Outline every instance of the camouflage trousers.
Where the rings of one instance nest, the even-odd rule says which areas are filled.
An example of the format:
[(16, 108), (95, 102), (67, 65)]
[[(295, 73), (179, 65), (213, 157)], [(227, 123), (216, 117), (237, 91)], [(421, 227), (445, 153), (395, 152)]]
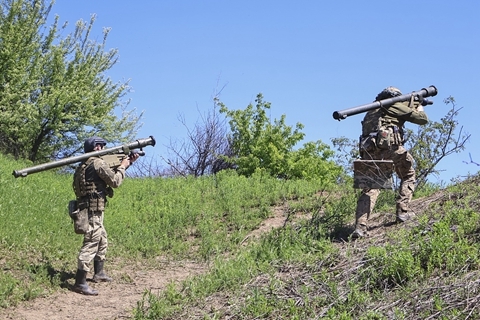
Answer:
[(92, 260), (97, 260), (101, 261), (105, 260), (108, 243), (107, 240), (107, 234), (105, 229), (103, 225), (103, 219), (104, 215), (103, 211), (96, 211), (89, 214), (90, 227), (88, 232), (84, 234), (83, 244), (80, 250), (78, 257), (78, 270), (90, 271), (89, 266)]
[[(378, 149), (371, 153), (364, 155), (363, 160), (392, 160), (394, 164), (394, 168), (397, 175), (401, 181), (399, 190), (396, 196), (396, 214), (408, 211), (408, 205), (412, 198), (415, 188), (415, 171), (413, 167), (414, 160), (410, 153), (401, 145), (391, 145), (390, 149), (386, 150), (382, 150)], [(361, 194), (357, 202), (356, 217), (356, 227), (366, 227), (368, 220), (380, 193), (380, 189), (364, 189)]]

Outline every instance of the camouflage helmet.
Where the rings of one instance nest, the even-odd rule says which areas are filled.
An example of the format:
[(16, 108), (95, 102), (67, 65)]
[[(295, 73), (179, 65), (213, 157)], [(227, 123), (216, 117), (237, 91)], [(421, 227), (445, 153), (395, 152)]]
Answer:
[(376, 97), (375, 100), (377, 101), (394, 97), (402, 95), (401, 91), (397, 88), (392, 86), (389, 86), (381, 91)]
[(105, 140), (104, 139), (100, 137), (95, 136), (85, 140), (84, 145), (84, 151), (85, 153), (93, 151), (95, 147), (97, 144), (101, 144), (104, 146), (107, 144)]

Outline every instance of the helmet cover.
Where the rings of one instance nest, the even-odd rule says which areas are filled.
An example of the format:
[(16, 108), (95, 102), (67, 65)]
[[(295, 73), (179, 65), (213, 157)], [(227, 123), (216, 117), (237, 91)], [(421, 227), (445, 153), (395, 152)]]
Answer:
[(85, 153), (93, 151), (96, 145), (99, 144), (100, 144), (104, 146), (107, 144), (105, 140), (104, 139), (100, 137), (95, 136), (85, 140), (84, 145), (84, 151)]
[(391, 98), (402, 95), (401, 91), (397, 88), (392, 86), (389, 86), (381, 91), (376, 97), (375, 100), (377, 101)]

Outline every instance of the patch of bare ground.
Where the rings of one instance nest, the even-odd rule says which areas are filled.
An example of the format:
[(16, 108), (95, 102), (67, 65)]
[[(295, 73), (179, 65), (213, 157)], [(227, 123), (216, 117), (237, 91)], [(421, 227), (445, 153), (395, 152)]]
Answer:
[(241, 243), (244, 244), (248, 243), (250, 241), (258, 239), (262, 235), (275, 229), (283, 227), (288, 223), (293, 223), (298, 220), (306, 219), (311, 218), (311, 214), (292, 213), (289, 206), (289, 202), (285, 202), (281, 205), (277, 206), (273, 208), (273, 214), (262, 222), (259, 227), (251, 232), (243, 239)]
[[(43, 298), (37, 298), (32, 301), (22, 303), (16, 307), (0, 310), (0, 319), (31, 320), (35, 319), (40, 320), (90, 319), (107, 320), (132, 318), (132, 310), (141, 299), (145, 291), (160, 292), (171, 282), (180, 282), (188, 277), (205, 272), (208, 266), (191, 261), (183, 261), (179, 262), (163, 261), (159, 259), (155, 267), (137, 264), (129, 264), (125, 266), (123, 262), (111, 261), (105, 268), (114, 281), (107, 283), (98, 283), (88, 282), (90, 286), (99, 292), (99, 296), (87, 296), (65, 289)], [(68, 281), (70, 286), (74, 284), (73, 273)]]

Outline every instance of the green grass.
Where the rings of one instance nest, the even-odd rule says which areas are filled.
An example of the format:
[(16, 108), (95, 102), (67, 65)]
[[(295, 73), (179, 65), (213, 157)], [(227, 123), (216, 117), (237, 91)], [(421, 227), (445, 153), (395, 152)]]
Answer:
[[(477, 293), (472, 281), (480, 276), (480, 224), (479, 177), (445, 188), (441, 197), (420, 216), (418, 223), (407, 228), (392, 228), (380, 239), (341, 242), (346, 230), (352, 222), (358, 193), (349, 186), (337, 186), (324, 181), (285, 181), (271, 178), (259, 172), (248, 179), (226, 170), (214, 177), (190, 178), (155, 178), (127, 179), (108, 203), (105, 220), (110, 244), (108, 256), (127, 260), (134, 259), (153, 264), (157, 256), (173, 259), (190, 259), (209, 262), (210, 270), (179, 283), (172, 283), (161, 293), (146, 292), (133, 311), (134, 319), (179, 319), (194, 315), (202, 319), (220, 319), (233, 316), (237, 319), (396, 319), (427, 318), (450, 319), (479, 318), (472, 306)], [(73, 194), (70, 176), (48, 171), (16, 179), (11, 175), (12, 171), (29, 165), (0, 155), (0, 256), (0, 306), (6, 307), (49, 294), (64, 287), (76, 268), (76, 257), (83, 237), (75, 234), (66, 207)], [(272, 215), (272, 207), (285, 204), (290, 221), (285, 226), (265, 234), (259, 240), (244, 242), (246, 236), (266, 218)], [(394, 192), (383, 192), (378, 201), (377, 210), (389, 212), (394, 209)], [(415, 196), (427, 196), (440, 189), (430, 185)], [(309, 220), (295, 220), (294, 215), (309, 216)]]
[[(226, 252), (235, 253), (239, 250), (239, 244), (251, 230), (271, 214), (271, 206), (288, 199), (305, 197), (324, 187), (324, 183), (320, 181), (305, 182), (299, 181), (284, 182), (259, 173), (248, 179), (239, 176), (234, 172), (223, 172), (214, 177), (164, 179), (160, 178), (126, 179), (120, 188), (115, 190), (115, 195), (108, 203), (105, 215), (105, 224), (109, 237), (109, 256), (127, 259), (153, 259), (158, 256), (166, 256), (172, 259), (181, 259), (187, 257), (204, 261), (213, 259), (218, 255)], [(11, 305), (40, 296), (67, 285), (66, 278), (76, 270), (76, 257), (83, 238), (73, 233), (73, 226), (67, 212), (67, 202), (75, 197), (72, 188), (72, 175), (56, 173), (52, 170), (29, 175), (24, 178), (14, 178), (11, 172), (31, 165), (0, 156), (0, 227), (0, 266), (5, 272), (0, 275), (0, 306)]]
[[(234, 315), (236, 319), (410, 319), (438, 318), (445, 319), (472, 317), (475, 306), (467, 301), (475, 301), (475, 282), (468, 282), (468, 278), (479, 274), (480, 259), (478, 239), (479, 221), (478, 183), (466, 184), (446, 189), (441, 201), (433, 204), (420, 218), (419, 223), (411, 228), (400, 228), (386, 234), (386, 238), (378, 243), (358, 242), (347, 244), (343, 252), (331, 240), (333, 231), (348, 220), (356, 199), (350, 191), (324, 203), (324, 212), (301, 224), (276, 230), (264, 236), (261, 241), (247, 248), (231, 260), (219, 259), (209, 273), (184, 282), (180, 287), (172, 286), (158, 296), (148, 292), (135, 310), (135, 319), (175, 319), (197, 314), (197, 318), (210, 319), (220, 319)], [(318, 202), (314, 203), (314, 196), (303, 199), (295, 208), (301, 211), (319, 212)], [(226, 307), (215, 309), (211, 305), (213, 298)]]

